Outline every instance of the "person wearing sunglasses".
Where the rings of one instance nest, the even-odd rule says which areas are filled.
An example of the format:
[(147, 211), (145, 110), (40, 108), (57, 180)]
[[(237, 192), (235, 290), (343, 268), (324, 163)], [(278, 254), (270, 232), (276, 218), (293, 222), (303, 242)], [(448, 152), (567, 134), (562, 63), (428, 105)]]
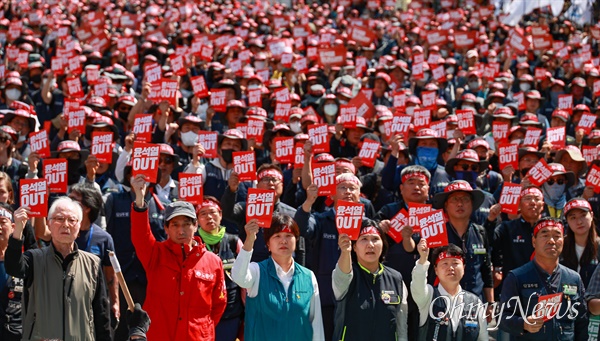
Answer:
[[(462, 180), (467, 182), (472, 189), (481, 189), (477, 180), (478, 180), (479, 174), (488, 169), (490, 163), (486, 160), (480, 160), (477, 152), (471, 149), (466, 149), (461, 151), (454, 157), (448, 160), (445, 166), (446, 173), (450, 176), (452, 180)], [(484, 198), (481, 205), (473, 208), (472, 216), (471, 217), (476, 224), (483, 225), (489, 212), (490, 207), (494, 205), (496, 201), (492, 195), (486, 191), (482, 191)], [(460, 144), (461, 140), (457, 138), (457, 143)]]
[(544, 210), (542, 214), (544, 216), (549, 216), (555, 218), (563, 218), (563, 210), (567, 201), (567, 189), (575, 183), (575, 176), (573, 172), (567, 171), (563, 165), (558, 163), (550, 163), (549, 166), (552, 170), (552, 176), (540, 187), (544, 195)]
[(173, 148), (167, 144), (160, 144), (159, 164), (158, 167), (159, 170), (158, 175), (158, 182), (154, 185), (153, 189), (160, 202), (166, 205), (178, 199), (179, 187), (179, 183), (170, 176), (179, 162), (179, 156), (175, 154)]

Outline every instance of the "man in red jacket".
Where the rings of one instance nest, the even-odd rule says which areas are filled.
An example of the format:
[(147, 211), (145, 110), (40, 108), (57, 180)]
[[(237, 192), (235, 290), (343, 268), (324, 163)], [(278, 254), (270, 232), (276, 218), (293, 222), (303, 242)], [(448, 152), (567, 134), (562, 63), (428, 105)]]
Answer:
[(187, 202), (179, 201), (169, 204), (165, 210), (165, 230), (169, 239), (163, 242), (157, 242), (151, 232), (146, 205), (143, 200), (146, 190), (146, 183), (143, 175), (137, 175), (131, 183), (136, 195), (136, 200), (131, 209), (132, 241), (138, 256), (146, 272), (148, 280), (147, 293), (144, 307), (153, 322), (147, 335), (148, 341), (157, 340), (161, 341), (174, 340), (215, 340), (215, 328), (225, 309), (227, 300), (222, 263), (219, 257), (207, 250), (199, 237), (193, 237), (197, 227), (197, 219), (193, 205)]

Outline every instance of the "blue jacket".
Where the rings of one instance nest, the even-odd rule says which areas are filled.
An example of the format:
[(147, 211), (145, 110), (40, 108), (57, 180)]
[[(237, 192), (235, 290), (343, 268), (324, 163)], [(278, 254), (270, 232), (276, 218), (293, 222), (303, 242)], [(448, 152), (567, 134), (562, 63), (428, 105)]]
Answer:
[(260, 283), (257, 297), (247, 297), (244, 334), (245, 340), (250, 341), (264, 341), (275, 340), (279, 341), (312, 340), (313, 332), (310, 317), (310, 302), (314, 291), (311, 272), (307, 269), (296, 263), (292, 281), (286, 293), (282, 284), (277, 275), (273, 259), (269, 258), (259, 263), (260, 275)]
[[(537, 265), (533, 260), (510, 272), (504, 281), (501, 297), (501, 303), (504, 308), (499, 325), (500, 329), (512, 335), (510, 340), (588, 340), (587, 328), (588, 324), (587, 306), (584, 297), (584, 289), (580, 276), (574, 271), (559, 264), (555, 271), (549, 275)], [(544, 322), (542, 329), (536, 333), (529, 333), (524, 330), (524, 317), (520, 309), (528, 316), (532, 315), (535, 306), (540, 295), (563, 293), (561, 305), (559, 311), (551, 320)], [(513, 297), (517, 297), (521, 307), (516, 303)], [(506, 303), (511, 299), (511, 304)]]

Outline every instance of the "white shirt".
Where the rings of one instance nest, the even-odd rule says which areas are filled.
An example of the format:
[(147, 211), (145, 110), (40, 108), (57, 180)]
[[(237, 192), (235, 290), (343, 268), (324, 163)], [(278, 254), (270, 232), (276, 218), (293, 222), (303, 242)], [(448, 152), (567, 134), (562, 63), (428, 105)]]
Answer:
[[(583, 253), (585, 249), (585, 246), (581, 246), (577, 244), (575, 244), (575, 248), (576, 254), (578, 261), (578, 263), (581, 259)], [(581, 266), (579, 264), (577, 269), (578, 273), (581, 269)]]
[(155, 187), (157, 197), (158, 197), (161, 202), (165, 203), (169, 203), (172, 201), (170, 197), (171, 191), (171, 189), (177, 187), (174, 181), (170, 176), (169, 180), (165, 186), (166, 187), (162, 187), (157, 183)]
[[(425, 264), (421, 264), (417, 261), (412, 272), (412, 281), (410, 285), (413, 298), (418, 307), (420, 319), (419, 326), (423, 326), (426, 322), (429, 315), (429, 309), (431, 305), (434, 291), (433, 287), (427, 283), (427, 273), (430, 263), (428, 260)], [(486, 341), (490, 339), (487, 331), (487, 321), (484, 315), (485, 311), (483, 310), (477, 315), (479, 326), (479, 332), (478, 341)], [(451, 303), (455, 298), (457, 302), (454, 304), (457, 308), (463, 301), (464, 296), (459, 293), (463, 291), (459, 284), (458, 294), (454, 296), (450, 294), (444, 289), (442, 285), (438, 285), (438, 289), (441, 295), (449, 298)], [(455, 309), (451, 311), (450, 319), (452, 323), (453, 331), (456, 331), (461, 319), (461, 309)], [(465, 307), (464, 315), (468, 309)], [(481, 300), (477, 303), (481, 304)]]
[[(260, 280), (260, 271), (258, 263), (250, 262), (253, 251), (249, 252), (241, 249), (233, 265), (231, 274), (233, 281), (241, 287), (247, 289), (247, 293), (248, 297), (255, 297), (258, 295)], [(313, 295), (310, 302), (309, 315), (313, 331), (313, 341), (321, 341), (325, 339), (321, 311), (321, 305), (319, 295), (318, 284), (315, 276), (313, 272), (309, 270), (311, 274), (311, 278), (313, 287)], [(276, 269), (277, 276), (287, 292), (292, 280), (295, 269), (294, 262), (286, 273), (277, 263), (273, 261)]]

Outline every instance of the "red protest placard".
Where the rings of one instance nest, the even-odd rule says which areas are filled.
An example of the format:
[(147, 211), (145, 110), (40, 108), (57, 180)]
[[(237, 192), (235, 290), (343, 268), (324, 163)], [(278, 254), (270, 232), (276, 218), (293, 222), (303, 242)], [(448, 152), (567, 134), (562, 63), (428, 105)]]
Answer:
[(351, 240), (357, 240), (359, 235), (362, 222), (364, 207), (363, 203), (356, 203), (338, 200), (336, 206), (336, 226), (339, 234), (346, 234), (350, 236)]
[[(366, 95), (364, 90), (367, 90), (362, 88), (359, 92), (348, 104), (357, 107), (357, 115), (363, 117), (367, 120), (373, 117), (375, 110), (374, 106), (371, 100), (371, 95)], [(368, 89), (371, 90), (373, 89)]]
[(525, 95), (524, 92), (520, 92), (513, 95), (513, 99), (517, 102), (518, 106), (518, 110), (521, 111), (526, 109), (525, 99)]
[(552, 144), (554, 149), (561, 149), (565, 147), (566, 137), (566, 131), (565, 127), (552, 127), (554, 128), (549, 128), (547, 129), (547, 133), (546, 140)]
[(440, 210), (433, 210), (429, 212), (421, 214), (417, 214), (418, 225), (420, 226), (420, 231), (421, 237), (427, 240), (427, 246), (430, 248), (439, 247), (448, 245), (448, 236), (444, 217), (443, 210), (439, 209)]
[(403, 238), (401, 233), (404, 227), (408, 225), (408, 212), (403, 207), (390, 221), (391, 227), (387, 233), (396, 243), (400, 243)]
[(561, 305), (563, 295), (562, 291), (558, 293), (545, 295), (540, 296), (534, 310), (534, 315), (538, 318), (543, 318), (543, 321), (546, 322), (554, 318), (559, 312)]
[(402, 135), (407, 133), (411, 122), (412, 121), (412, 117), (408, 115), (404, 115), (400, 114), (394, 116), (392, 121), (391, 132), (393, 134), (398, 134)]
[(217, 158), (217, 145), (218, 133), (216, 132), (198, 131), (198, 142), (202, 145), (205, 150), (203, 157), (208, 158)]
[(152, 114), (136, 114), (134, 119), (133, 132), (135, 135), (135, 140), (139, 142), (150, 142), (152, 133)]
[(537, 36), (533, 36), (532, 40), (534, 49), (540, 51), (552, 49), (553, 42), (553, 38), (551, 34), (544, 34)]
[(427, 128), (430, 126), (431, 120), (431, 109), (417, 108), (414, 110), (413, 117), (413, 122), (415, 131), (419, 131), (420, 129)]
[(499, 163), (501, 170), (508, 166), (512, 166), (515, 171), (519, 168), (518, 151), (519, 146), (517, 144), (505, 143), (500, 143), (498, 147)]
[(86, 116), (85, 111), (81, 108), (78, 109), (74, 111), (70, 111), (68, 115), (68, 132), (70, 133), (75, 130), (77, 130), (82, 134), (86, 133), (85, 132), (85, 122)]
[(332, 162), (327, 162), (325, 163), (317, 163), (313, 164), (312, 170), (313, 182), (318, 188), (318, 196), (324, 196), (333, 195), (336, 189), (335, 176), (335, 164)]
[(314, 124), (308, 126), (308, 131), (309, 139), (313, 145), (313, 154), (324, 153), (329, 153), (329, 142), (327, 132), (328, 134), (328, 128), (327, 124)]
[(558, 100), (558, 104), (557, 108), (560, 109), (568, 111), (572, 116), (573, 102), (573, 95), (569, 94), (562, 94), (564, 95), (559, 95)]
[(67, 81), (68, 93), (70, 97), (77, 98), (83, 98), (84, 96), (83, 87), (82, 89), (81, 81), (79, 77), (69, 77), (65, 80)]
[(190, 79), (195, 96), (199, 98), (204, 98), (209, 96), (208, 89), (204, 78), (201, 74), (200, 76), (193, 77)]
[(259, 87), (259, 89), (254, 89), (248, 90), (248, 105), (251, 107), (262, 107), (262, 102), (261, 97), (262, 91)]
[(374, 31), (366, 27), (354, 26), (352, 26), (352, 31), (350, 39), (353, 40), (359, 44), (363, 46), (367, 46), (371, 44), (376, 37)]
[(88, 84), (92, 85), (96, 85), (98, 83), (99, 75), (100, 77), (99, 66), (97, 65), (88, 65), (90, 66), (86, 66), (86, 70), (85, 70), (88, 83)]
[(409, 226), (413, 227), (413, 233), (420, 233), (420, 226), (417, 217), (418, 214), (424, 214), (430, 212), (432, 209), (432, 205), (428, 204), (408, 203)]
[(213, 49), (212, 45), (203, 45), (201, 49), (200, 56), (200, 57), (203, 61), (210, 62), (212, 61), (213, 57)]
[(506, 142), (508, 141), (508, 134), (510, 126), (510, 124), (508, 123), (504, 123), (496, 121), (493, 122), (492, 131), (492, 135), (495, 141), (499, 143)]
[(358, 156), (361, 160), (363, 164), (368, 167), (374, 167), (379, 149), (380, 143), (374, 140), (366, 138), (362, 141), (362, 145)]
[(157, 181), (159, 158), (159, 152), (160, 148), (158, 144), (153, 144), (138, 142), (134, 142), (132, 154), (132, 178), (139, 174), (144, 175), (147, 181), (153, 183)]
[(170, 79), (160, 79), (160, 93), (158, 96), (158, 101), (156, 102), (167, 101), (172, 106), (176, 106), (177, 99), (178, 81)]
[(45, 130), (41, 130), (37, 132), (31, 132), (29, 136), (29, 141), (31, 152), (39, 153), (37, 154), (42, 158), (49, 158), (51, 154), (49, 146), (50, 140), (49, 142), (48, 132)]
[(509, 214), (518, 214), (519, 210), (518, 208), (519, 202), (519, 198), (521, 191), (522, 187), (520, 184), (516, 184), (505, 182), (502, 189), (500, 197), (499, 202), (501, 206), (501, 212)]
[(466, 135), (476, 134), (475, 122), (472, 110), (457, 110), (456, 112), (458, 120), (458, 128)]
[(171, 55), (170, 59), (171, 67), (176, 75), (183, 76), (187, 74), (187, 69), (186, 69), (184, 57), (182, 55), (176, 56)]
[(476, 45), (477, 41), (478, 41), (477, 36), (478, 33), (475, 31), (470, 31), (468, 32), (456, 32), (454, 37), (455, 41), (454, 44), (456, 48), (470, 48)]
[(47, 159), (43, 161), (43, 171), (44, 177), (47, 183), (50, 193), (67, 193), (68, 186), (67, 181), (68, 167), (66, 159)]
[(445, 121), (435, 121), (430, 125), (430, 129), (435, 130), (438, 136), (438, 137), (445, 138), (447, 137), (447, 122)]
[(577, 125), (577, 129), (575, 130), (583, 129), (586, 135), (589, 134), (596, 124), (596, 115), (588, 113), (583, 113), (579, 122)]
[(546, 69), (544, 68), (535, 68), (534, 72), (534, 76), (535, 80), (541, 81), (542, 80), (546, 77)]
[(233, 156), (234, 170), (238, 175), (240, 181), (252, 181), (257, 180), (256, 173), (256, 162), (255, 153), (252, 151), (243, 151), (239, 152), (233, 152)]
[(210, 99), (210, 106), (217, 112), (225, 112), (226, 110), (226, 93), (227, 89), (222, 88), (220, 89), (213, 89), (211, 90)]
[(304, 151), (303, 147), (304, 145), (302, 142), (298, 142), (294, 144), (294, 169), (299, 169), (303, 168), (304, 164)]
[(542, 129), (533, 127), (528, 127), (522, 144), (524, 146), (529, 146), (537, 148), (539, 143), (542, 132)]
[(345, 128), (356, 128), (357, 107), (353, 105), (341, 105), (340, 108), (340, 116), (339, 114), (337, 123), (342, 125)]
[(328, 48), (318, 48), (317, 53), (319, 64), (324, 65), (337, 66), (341, 66), (345, 65), (346, 61), (346, 56), (347, 52), (346, 48), (342, 45), (337, 46)]
[(595, 80), (593, 84), (593, 95), (596, 97), (600, 97), (600, 80)]
[(425, 91), (421, 93), (422, 101), (422, 106), (425, 108), (435, 107), (436, 103), (436, 91)]
[(144, 74), (147, 82), (152, 83), (153, 83), (159, 80), (162, 76), (162, 69), (160, 65), (156, 63), (151, 63), (153, 64), (145, 64), (144, 69)]
[(406, 106), (406, 92), (404, 91), (398, 91), (393, 94), (393, 104), (394, 108), (405, 108)]
[(198, 205), (202, 203), (203, 199), (203, 183), (201, 174), (187, 173), (179, 172), (179, 200), (184, 201), (190, 202), (194, 205)]
[(248, 125), (246, 133), (246, 138), (249, 139), (254, 138), (257, 144), (262, 144), (263, 140), (264, 130), (264, 121), (260, 119), (251, 117), (247, 120)]
[(274, 120), (278, 122), (288, 122), (289, 120), (289, 114), (291, 107), (291, 101), (287, 100), (289, 101), (281, 102), (277, 102), (276, 105), (274, 116)]
[(92, 132), (92, 143), (91, 154), (96, 156), (99, 162), (108, 163), (110, 164), (112, 161), (112, 145), (114, 136), (113, 132)]
[(290, 164), (294, 162), (294, 137), (275, 137), (273, 140), (274, 144), (275, 158), (280, 164)]
[(19, 189), (20, 195), (20, 205), (29, 207), (31, 210), (29, 217), (43, 217), (47, 216), (48, 208), (48, 187), (45, 179), (20, 179), (20, 185)]
[(534, 186), (539, 187), (544, 183), (552, 176), (553, 172), (551, 168), (548, 165), (544, 158), (541, 158), (528, 172), (526, 176)]
[(269, 190), (250, 188), (248, 190), (246, 212), (246, 223), (253, 219), (258, 219), (258, 225), (263, 228), (270, 228), (273, 214), (276, 194), (274, 190)]
[(596, 165), (594, 165), (594, 166), (590, 168), (586, 177), (585, 185), (587, 186), (591, 186), (594, 188), (594, 192), (596, 193), (600, 193), (600, 167)]
[(600, 151), (599, 146), (587, 146), (585, 145), (581, 147), (582, 151), (582, 155), (586, 161), (589, 166), (593, 161), (597, 159)]

